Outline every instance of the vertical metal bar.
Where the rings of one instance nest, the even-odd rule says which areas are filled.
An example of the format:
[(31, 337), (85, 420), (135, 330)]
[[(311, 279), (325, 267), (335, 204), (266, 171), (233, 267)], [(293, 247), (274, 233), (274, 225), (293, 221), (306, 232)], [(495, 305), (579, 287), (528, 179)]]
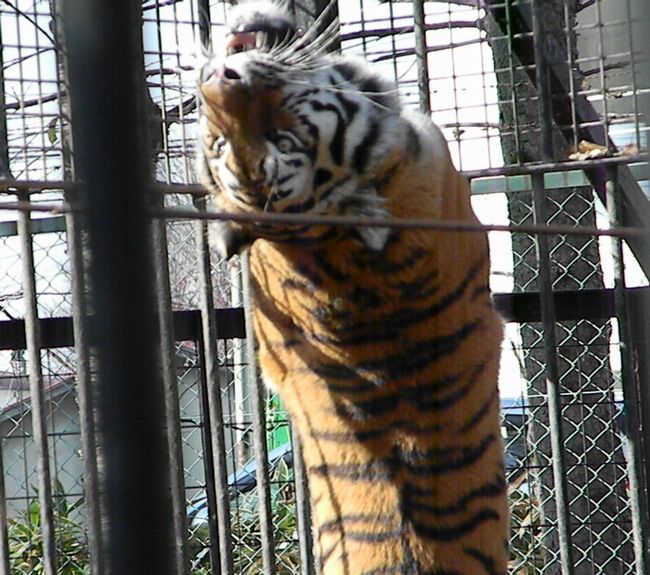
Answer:
[(9, 547), (8, 543), (7, 520), (6, 495), (4, 479), (3, 450), (2, 440), (0, 437), (0, 573), (10, 574)]
[[(552, 463), (555, 488), (561, 567), (562, 575), (570, 575), (573, 571), (569, 500), (568, 496), (566, 467), (563, 436), (561, 394), (557, 355), (556, 324), (548, 235), (538, 234), (535, 239), (539, 268), (538, 276), (543, 328), (544, 332), (543, 338), (545, 350), (549, 424), (550, 436), (553, 459)], [(532, 0), (532, 25), (533, 29), (541, 145), (543, 160), (553, 161), (552, 112), (552, 105), (545, 46), (545, 37), (541, 14), (542, 0)], [(548, 224), (546, 193), (543, 174), (531, 175), (533, 188), (533, 215), (536, 224)]]
[[(2, 27), (0, 24), (0, 178), (6, 178), (10, 177), (8, 148), (7, 127), (7, 121), (5, 107), (5, 101), (4, 66), (2, 44)], [(4, 478), (3, 457), (2, 440), (0, 437), (0, 572), (10, 574), (9, 559), (8, 533), (7, 530), (7, 516)]]
[[(632, 517), (634, 550), (636, 567), (636, 575), (646, 575), (648, 571), (648, 537), (650, 530), (647, 494), (644, 489), (642, 459), (648, 456), (641, 433), (642, 423), (640, 407), (642, 403), (639, 392), (639, 383), (636, 370), (637, 363), (634, 355), (625, 280), (624, 258), (621, 237), (611, 236), (613, 262), (615, 307), (619, 330), (619, 342), (621, 353), (621, 376), (624, 394), (625, 435), (630, 445), (628, 467), (630, 508)], [(607, 209), (611, 226), (620, 226), (621, 192), (618, 185), (618, 171), (616, 166), (609, 168), (609, 178), (606, 185)]]
[[(245, 443), (246, 433), (246, 423), (248, 396), (250, 392), (248, 388), (249, 377), (246, 361), (248, 350), (244, 339), (234, 339), (232, 343), (233, 363), (234, 413), (235, 431), (235, 443), (234, 448), (236, 461), (238, 466), (244, 466), (248, 459), (248, 449)], [(237, 258), (230, 262), (231, 296), (231, 306), (235, 308), (243, 308), (243, 274)]]
[[(639, 107), (638, 97), (639, 91), (639, 85), (637, 81), (637, 70), (638, 62), (635, 62), (635, 36), (632, 25), (634, 21), (630, 0), (625, 0), (626, 4), (627, 36), (630, 61), (630, 69), (632, 94), (633, 114), (635, 129), (635, 143), (639, 149), (641, 146), (641, 138), (640, 125), (641, 113)], [(650, 22), (645, 23), (650, 25)]]
[[(31, 230), (31, 220), (29, 212), (23, 210), (18, 213), (18, 231), (20, 240), (25, 312), (25, 330), (29, 371), (29, 382), (31, 401), (31, 415), (33, 438), (35, 446), (38, 494), (43, 545), (43, 566), (45, 575), (56, 575), (56, 559), (55, 536), (52, 492), (45, 417), (43, 381), (41, 361), (41, 348), (34, 266), (33, 248)], [(19, 200), (29, 202), (29, 193), (20, 193)]]
[(101, 432), (101, 485), (106, 571), (109, 575), (174, 574), (168, 449), (164, 433), (164, 404), (154, 287), (153, 253), (145, 193), (150, 189), (150, 156), (147, 144), (146, 93), (143, 67), (141, 7), (125, 0), (111, 2), (63, 0), (62, 8), (75, 147), (76, 171), (82, 183), (87, 208), (84, 221), (91, 257), (88, 275), (94, 309), (89, 321), (91, 343), (97, 350), (97, 409)]
[(296, 510), (300, 557), (301, 559), (301, 571), (303, 575), (313, 575), (317, 572), (320, 572), (320, 566), (316, 566), (313, 550), (312, 521), (310, 499), (308, 481), (303, 459), (301, 445), (295, 426), (291, 425), (291, 438), (293, 453), (293, 460), (296, 506)]
[(596, 2), (598, 41), (598, 53), (599, 77), (601, 85), (603, 130), (603, 139), (602, 143), (607, 146), (611, 146), (612, 143), (609, 137), (609, 115), (608, 111), (607, 78), (605, 71), (605, 60), (603, 30), (605, 23), (602, 18), (601, 1)]
[[(166, 426), (169, 452), (171, 492), (173, 515), (176, 571), (179, 575), (189, 573), (189, 556), (187, 546), (187, 525), (184, 486), (185, 488), (180, 418), (181, 420), (175, 364), (175, 354), (173, 322), (168, 262), (168, 248), (165, 220), (156, 220), (152, 226), (153, 243), (157, 248), (154, 255), (157, 291), (158, 314), (161, 344), (162, 373), (164, 389)], [(156, 201), (156, 207), (163, 209), (164, 199), (162, 195)]]
[(577, 116), (575, 103), (576, 95), (576, 87), (575, 83), (577, 66), (575, 61), (575, 57), (573, 47), (575, 44), (574, 40), (575, 32), (571, 26), (570, 11), (570, 7), (568, 2), (564, 2), (564, 16), (566, 31), (567, 45), (566, 43), (568, 72), (568, 91), (569, 101), (571, 108), (571, 114), (573, 138), (572, 143), (575, 150), (578, 150), (578, 137), (580, 129)]
[[(10, 176), (9, 161), (8, 144), (7, 121), (5, 105), (5, 92), (4, 69), (3, 51), (0, 48), (0, 177), (6, 178)], [(0, 47), (3, 47), (2, 28), (0, 25)]]
[(532, 0), (532, 22), (535, 62), (536, 84), (538, 96), (538, 106), (542, 154), (544, 161), (552, 161), (554, 156), (552, 130), (552, 101), (545, 45), (545, 33), (542, 18), (543, 0)]
[(516, 59), (513, 48), (514, 42), (514, 35), (510, 2), (504, 2), (505, 10), (507, 31), (509, 76), (511, 84), (511, 94), (512, 116), (514, 123), (514, 131), (515, 147), (517, 155), (517, 163), (523, 163), (523, 152), (521, 140), (521, 136), (519, 122), (519, 110), (518, 87), (515, 65)]
[(217, 510), (217, 491), (214, 467), (214, 451), (212, 443), (211, 422), (209, 408), (209, 399), (205, 342), (200, 332), (199, 343), (199, 360), (200, 378), (199, 382), (200, 390), (199, 394), (202, 418), (202, 428), (203, 462), (205, 477), (205, 487), (208, 506), (208, 526), (210, 538), (210, 556), (213, 573), (220, 573), (221, 559)]
[(427, 115), (431, 113), (430, 91), (429, 82), (428, 59), (424, 7), (424, 0), (414, 0), (413, 4), (414, 22), (415, 45), (418, 76), (419, 102), (421, 112)]
[[(230, 526), (229, 500), (227, 504), (228, 513), (219, 510), (217, 492), (224, 489), (224, 478), (220, 474), (218, 483), (215, 474), (215, 467), (225, 468), (225, 440), (223, 436), (223, 427), (221, 427), (220, 443), (217, 447), (218, 458), (215, 458), (213, 442), (213, 426), (211, 414), (210, 387), (214, 382), (208, 377), (212, 366), (208, 366), (208, 346), (212, 345), (212, 354), (216, 354), (216, 340), (210, 340), (216, 333), (211, 333), (203, 318), (199, 344), (200, 378), (200, 391), (201, 411), (203, 418), (202, 435), (204, 451), (204, 462), (206, 493), (208, 508), (208, 525), (210, 537), (210, 554), (212, 571), (216, 575), (222, 573), (222, 565), (232, 564), (232, 552), (228, 546), (226, 550), (227, 556), (222, 559), (220, 529), (220, 524), (226, 521)], [(205, 51), (211, 47), (211, 16), (209, 0), (198, 0), (198, 22), (201, 45)], [(197, 237), (200, 248), (199, 260), (204, 260), (206, 256), (201, 252), (206, 249), (205, 245), (207, 229), (197, 224)], [(228, 535), (227, 544), (231, 541)], [(221, 405), (219, 402), (219, 414)], [(212, 293), (210, 288), (210, 298)]]
[[(197, 254), (199, 265), (199, 285), (201, 300), (202, 331), (208, 396), (208, 409), (210, 416), (210, 429), (212, 445), (215, 452), (213, 460), (216, 489), (216, 509), (219, 537), (219, 546), (220, 572), (213, 564), (213, 570), (224, 575), (231, 575), (233, 567), (233, 560), (230, 521), (230, 507), (227, 478), (226, 451), (224, 432), (217, 340), (217, 328), (214, 312), (213, 291), (210, 250), (207, 237), (208, 229), (206, 221), (196, 221), (196, 234)], [(199, 212), (206, 212), (205, 201), (194, 202)]]
[(264, 391), (261, 383), (257, 377), (257, 365), (255, 353), (255, 338), (253, 326), (252, 306), (250, 290), (248, 252), (240, 256), (241, 263), (247, 347), (249, 351), (248, 366), (251, 407), (252, 419), (252, 438), (254, 455), (256, 466), (256, 476), (258, 497), (259, 501), (258, 505), (262, 548), (263, 568), (265, 574), (272, 575), (276, 574), (274, 551), (274, 544), (271, 503), (266, 436), (266, 421), (264, 401)]
[[(91, 360), (87, 322), (87, 313), (86, 290), (84, 275), (83, 250), (82, 234), (75, 215), (69, 212), (66, 216), (66, 234), (70, 264), (72, 311), (72, 316), (76, 357), (76, 387), (78, 404), (84, 474), (83, 478), (87, 532), (90, 560), (91, 573), (96, 574), (103, 573), (103, 552), (101, 544), (101, 504), (98, 473), (95, 410), (91, 370)], [(77, 205), (74, 192), (66, 192), (66, 200), (73, 206)]]
[(199, 31), (202, 48), (208, 48), (211, 44), (211, 28), (210, 5), (209, 0), (198, 0)]
[[(85, 278), (84, 248), (79, 217), (72, 211), (66, 214), (66, 238), (68, 249), (71, 285), (72, 315), (76, 361), (76, 392), (79, 409), (79, 419), (82, 449), (84, 497), (90, 569), (93, 574), (104, 573), (101, 542), (101, 504), (98, 475), (95, 410), (92, 385), (90, 348), (87, 325), (87, 288)], [(57, 69), (57, 89), (61, 119), (61, 138), (64, 180), (69, 182), (74, 180), (73, 146), (70, 122), (70, 106), (68, 92), (65, 53), (65, 39), (61, 31), (61, 0), (54, 0), (51, 4), (53, 34), (60, 49), (56, 51)], [(76, 209), (82, 207), (78, 192), (73, 186), (64, 191), (65, 200)]]
[[(319, 28), (318, 32), (322, 33), (332, 22), (337, 21), (339, 17), (338, 2), (330, 0), (302, 0), (294, 3), (295, 16), (298, 27), (304, 30), (307, 30), (312, 27), (318, 18), (324, 18), (319, 23)], [(338, 40), (330, 44), (330, 51), (336, 51), (340, 50), (340, 43)]]
[[(539, 267), (539, 286), (545, 354), (550, 437), (553, 456), (552, 462), (558, 523), (561, 569), (562, 575), (572, 575), (573, 567), (569, 504), (562, 424), (562, 412), (560, 382), (557, 358), (556, 323), (548, 239), (547, 235), (539, 233), (536, 237), (536, 244)], [(534, 220), (536, 224), (544, 225), (548, 223), (543, 174), (532, 174)]]

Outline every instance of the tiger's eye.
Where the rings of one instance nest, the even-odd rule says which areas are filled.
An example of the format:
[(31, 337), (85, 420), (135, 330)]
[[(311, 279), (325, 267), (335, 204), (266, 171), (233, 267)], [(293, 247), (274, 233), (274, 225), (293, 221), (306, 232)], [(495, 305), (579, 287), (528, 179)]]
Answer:
[(278, 150), (283, 153), (289, 153), (295, 151), (295, 144), (290, 138), (286, 137), (281, 137), (276, 140), (275, 145)]
[(222, 136), (215, 140), (212, 146), (212, 150), (214, 154), (218, 157), (221, 156), (224, 150), (227, 140)]

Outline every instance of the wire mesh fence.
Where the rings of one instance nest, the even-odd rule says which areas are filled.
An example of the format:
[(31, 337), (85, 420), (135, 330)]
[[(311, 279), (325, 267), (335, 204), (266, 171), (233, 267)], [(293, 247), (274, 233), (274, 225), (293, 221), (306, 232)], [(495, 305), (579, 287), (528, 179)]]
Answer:
[[(644, 0), (547, 1), (463, 1), (413, 2), (359, 0), (338, 3), (341, 51), (364, 57), (397, 83), (405, 107), (426, 109), (443, 129), (457, 166), (471, 177), (474, 207), (484, 225), (561, 225), (577, 229), (646, 228), (649, 223), (647, 159), (650, 104), (650, 58), (645, 40), (650, 11)], [(508, 323), (500, 384), (512, 523), (511, 573), (642, 574), (648, 567), (647, 455), (648, 397), (645, 388), (645, 304), (649, 253), (644, 235), (631, 234), (623, 241), (596, 234), (552, 234), (546, 260), (536, 233), (491, 233), (492, 283), (496, 301)], [(225, 2), (142, 2), (144, 61), (148, 137), (154, 142), (155, 178), (168, 215), (191, 212), (186, 219), (168, 217), (158, 237), (167, 248), (155, 276), (170, 288), (159, 306), (169, 314), (174, 337), (165, 354), (174, 380), (165, 391), (167, 424), (159, 430), (169, 446), (174, 469), (168, 483), (181, 494), (174, 507), (176, 573), (270, 573), (309, 573), (315, 570), (309, 544), (309, 508), (300, 459), (287, 416), (277, 397), (258, 389), (251, 343), (244, 327), (242, 262), (224, 263), (209, 252), (193, 166), (196, 134), (196, 60), (202, 38), (223, 36), (227, 15)], [(30, 231), (15, 211), (0, 210), (0, 429), (3, 475), (0, 510), (8, 518), (0, 538), (0, 573), (102, 573), (102, 508), (98, 502), (94, 461), (105, 447), (89, 393), (98, 370), (78, 321), (84, 308), (75, 289), (85, 293), (87, 239), (75, 227), (78, 214), (38, 212), (39, 205), (76, 206), (74, 143), (61, 2), (14, 0), (1, 5), (0, 202), (31, 202)], [(325, 2), (304, 2), (294, 6), (304, 22), (324, 8)], [(546, 213), (541, 220), (534, 190), (544, 190)], [(134, 94), (123, 92), (115, 107), (128, 106)], [(270, 523), (258, 510), (267, 505)], [(150, 528), (146, 514), (138, 528)], [(565, 473), (558, 482), (557, 460)], [(37, 328), (29, 319), (34, 306)]]

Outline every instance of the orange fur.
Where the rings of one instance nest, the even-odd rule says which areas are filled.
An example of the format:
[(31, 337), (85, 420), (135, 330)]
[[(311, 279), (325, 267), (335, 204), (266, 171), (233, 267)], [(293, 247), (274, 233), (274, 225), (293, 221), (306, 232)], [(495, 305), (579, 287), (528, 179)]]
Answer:
[[(360, 234), (341, 228), (328, 235), (324, 226), (301, 231), (285, 226), (281, 237), (260, 226), (231, 226), (251, 240), (250, 264), (260, 368), (265, 381), (277, 389), (298, 428), (310, 483), (317, 544), (324, 575), (365, 575), (385, 573), (459, 575), (506, 574), (508, 518), (496, 381), (503, 325), (492, 308), (488, 287), (488, 245), (484, 233), (400, 229), (385, 237)], [(367, 97), (340, 96), (338, 90), (315, 88), (322, 100), (312, 111), (325, 110), (328, 119), (300, 138), (326, 133), (330, 123), (347, 115), (376, 114), (377, 138), (364, 144), (376, 155), (366, 159), (361, 144), (347, 165), (334, 148), (339, 132), (331, 131), (331, 141), (317, 141), (310, 157), (306, 152), (296, 164), (303, 170), (309, 157), (316, 182), (317, 168), (335, 182), (354, 167), (355, 189), (340, 187), (342, 201), (318, 204), (317, 185), (313, 183), (314, 205), (305, 213), (342, 213), (358, 207), (399, 218), (426, 218), (475, 222), (467, 182), (455, 170), (441, 133), (426, 119), (413, 120), (386, 105), (365, 108)], [(200, 85), (204, 106), (202, 137), (202, 177), (221, 211), (256, 211), (266, 209), (277, 190), (265, 161), (277, 172), (290, 165), (273, 142), (273, 132), (299, 130), (301, 120), (282, 105), (289, 97), (279, 82), (255, 86), (253, 80), (225, 81), (222, 73)], [(300, 92), (293, 103), (308, 111), (310, 93)], [(296, 91), (322, 80), (321, 65)], [(310, 191), (306, 186), (295, 193), (302, 203)], [(248, 73), (239, 54), (237, 74)], [(366, 141), (357, 122), (357, 143)], [(227, 153), (214, 145), (227, 140)]]
[[(319, 269), (311, 253), (260, 240), (251, 249), (251, 269), (256, 301), (255, 326), (260, 345), (259, 356), (263, 375), (276, 386), (299, 429), (308, 470), (319, 466), (363, 462), (389, 457), (394, 447), (424, 452), (428, 449), (462, 445), (472, 446), (489, 432), (499, 437), (498, 400), (495, 394), (502, 327), (486, 292), (472, 302), (470, 289), (466, 296), (439, 316), (401, 333), (401, 337), (390, 343), (360, 345), (352, 351), (317, 341), (312, 335), (322, 335), (323, 325), (312, 318), (307, 311), (316, 305), (331, 308), (334, 320), (337, 310), (345, 308), (350, 285), (380, 291), (386, 303), (373, 311), (363, 310), (363, 320), (387, 316), (412, 303), (381, 278), (349, 263), (357, 255), (363, 259), (365, 248), (352, 240), (334, 243), (325, 249), (326, 261), (351, 277), (346, 284), (327, 279), (323, 285), (304, 290), (286, 290), (287, 280), (309, 284), (311, 280), (297, 269)], [(309, 367), (323, 360), (352, 366), (358, 358), (390, 356), (408, 351), (408, 344), (436, 334), (454, 334), (467, 320), (481, 320), (482, 326), (456, 353), (444, 358), (413, 378), (389, 382), (355, 398), (362, 401), (418, 387), (421, 382), (468, 371), (483, 360), (489, 363), (472, 393), (440, 422), (438, 413), (421, 413), (415, 405), (404, 403), (383, 417), (352, 424), (336, 415), (336, 403), (352, 402), (344, 393), (330, 391), (327, 380), (312, 373)], [(469, 203), (468, 184), (455, 171), (447, 154), (434, 162), (430, 156), (416, 166), (402, 157), (400, 168), (382, 190), (388, 199), (391, 213), (398, 217), (420, 218), (435, 215), (446, 219), (476, 221)], [(488, 267), (486, 238), (481, 234), (438, 231), (400, 231), (400, 241), (380, 256), (388, 262), (401, 262), (417, 247), (429, 252), (403, 274), (390, 275), (391, 283), (410, 282), (436, 269), (442, 292), (461, 283), (468, 267), (482, 260), (481, 272), (472, 286), (487, 286)], [(369, 481), (354, 483), (311, 472), (310, 481), (316, 525), (332, 523), (338, 515), (369, 514), (392, 517), (397, 530), (401, 520), (396, 511), (405, 477), (418, 484), (432, 479), (416, 480), (402, 469), (392, 483)], [(336, 548), (324, 569), (324, 574), (361, 573), (403, 560), (403, 543), (398, 539), (377, 544), (349, 541), (337, 531), (319, 534), (318, 545), (322, 554)], [(485, 477), (502, 476), (502, 445), (496, 440), (488, 453), (474, 465), (436, 480), (437, 497), (424, 503), (440, 506), (450, 505), (484, 481)], [(423, 568), (481, 574), (480, 565), (470, 566), (456, 544), (439, 543), (409, 532), (408, 543)], [(504, 495), (491, 503), (501, 520), (488, 523), (458, 543), (464, 547), (474, 547), (499, 558), (494, 573), (506, 573), (507, 506)], [(492, 396), (492, 415), (466, 434), (459, 431), (465, 419)], [(397, 420), (410, 422), (415, 429), (407, 431), (398, 430), (368, 441), (355, 440), (354, 434), (389, 427)], [(314, 436), (321, 431), (350, 435), (345, 445)], [(416, 431), (443, 422), (445, 429), (435, 434)], [(298, 331), (301, 340), (287, 348), (286, 343), (296, 339)], [(359, 526), (372, 532), (372, 527), (360, 522)]]

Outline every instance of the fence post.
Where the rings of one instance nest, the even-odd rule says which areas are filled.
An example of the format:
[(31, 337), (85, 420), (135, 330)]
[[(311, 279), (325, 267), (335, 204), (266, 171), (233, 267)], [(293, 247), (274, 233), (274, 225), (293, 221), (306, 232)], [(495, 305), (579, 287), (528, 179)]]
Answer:
[(88, 272), (92, 311), (89, 318), (90, 340), (97, 355), (96, 408), (102, 457), (100, 461), (100, 491), (103, 498), (105, 566), (109, 575), (174, 574), (173, 526), (169, 474), (169, 455), (164, 426), (164, 393), (160, 365), (160, 347), (154, 285), (153, 254), (147, 196), (151, 184), (144, 83), (141, 6), (125, 0), (107, 3), (100, 0), (63, 0), (63, 28), (66, 44), (76, 169), (86, 208), (84, 220), (91, 258)]

